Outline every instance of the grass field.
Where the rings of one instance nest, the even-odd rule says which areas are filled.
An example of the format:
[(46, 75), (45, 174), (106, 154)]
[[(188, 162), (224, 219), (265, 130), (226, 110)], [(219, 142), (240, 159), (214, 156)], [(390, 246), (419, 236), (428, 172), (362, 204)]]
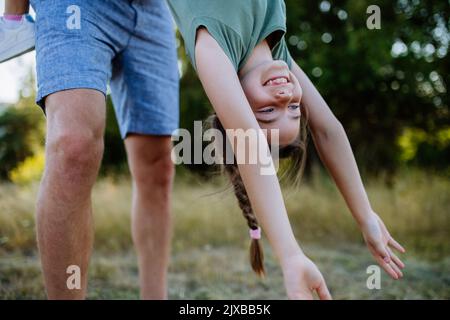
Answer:
[[(387, 188), (379, 178), (365, 182), (373, 206), (383, 219), (393, 235), (407, 248), (405, 276), (401, 281), (394, 281), (382, 274), (382, 290), (367, 290), (366, 285), (366, 267), (374, 264), (348, 211), (333, 183), (325, 176), (318, 174), (302, 184), (300, 190), (285, 189), (286, 202), (295, 233), (306, 253), (316, 262), (323, 273), (335, 299), (450, 299), (450, 223), (450, 182), (444, 177), (406, 170), (396, 178), (393, 187)], [(231, 191), (221, 179), (204, 180), (191, 176), (178, 177), (175, 187), (173, 204), (175, 223), (171, 266), (169, 280), (169, 298), (174, 299), (285, 299), (281, 272), (265, 240), (268, 276), (262, 280), (253, 275), (248, 264), (247, 251), (248, 241), (246, 228)], [(131, 193), (129, 179), (123, 178), (101, 179), (96, 186), (93, 194), (96, 230), (95, 246), (91, 264), (88, 299), (135, 299), (139, 298), (136, 260), (131, 241), (129, 212)], [(0, 299), (38, 299), (45, 298), (36, 250), (33, 214), (37, 185), (20, 186), (0, 184)]]

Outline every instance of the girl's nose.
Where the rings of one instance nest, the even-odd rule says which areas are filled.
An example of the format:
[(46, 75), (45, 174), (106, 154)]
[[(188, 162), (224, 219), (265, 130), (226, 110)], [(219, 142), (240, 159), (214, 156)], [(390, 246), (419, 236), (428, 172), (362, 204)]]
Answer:
[(275, 97), (276, 95), (277, 100), (281, 102), (287, 102), (291, 100), (293, 95), (294, 94), (290, 91), (286, 90), (281, 90), (277, 92), (276, 91)]

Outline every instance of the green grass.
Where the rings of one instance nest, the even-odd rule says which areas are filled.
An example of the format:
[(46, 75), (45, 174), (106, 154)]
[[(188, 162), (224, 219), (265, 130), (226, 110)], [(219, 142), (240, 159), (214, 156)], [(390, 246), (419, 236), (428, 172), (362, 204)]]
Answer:
[[(388, 189), (379, 178), (366, 182), (368, 193), (374, 208), (385, 221), (392, 234), (407, 247), (405, 277), (400, 281), (394, 281), (382, 274), (382, 290), (367, 290), (366, 285), (366, 268), (374, 262), (364, 246), (359, 233), (344, 203), (332, 182), (321, 174), (315, 174), (313, 179), (303, 183), (300, 190), (285, 189), (286, 202), (295, 233), (306, 253), (316, 262), (323, 273), (335, 299), (449, 299), (450, 294), (449, 213), (450, 203), (448, 178), (413, 171), (402, 173)], [(221, 179), (215, 179), (208, 182), (192, 176), (179, 178), (175, 185), (173, 207), (175, 221), (172, 257), (169, 280), (169, 298), (174, 299), (285, 299), (281, 271), (265, 242), (267, 256), (266, 267), (269, 275), (264, 279), (258, 279), (249, 269), (247, 253), (248, 245), (247, 230), (231, 191)], [(131, 193), (130, 182), (125, 178), (100, 180), (94, 189), (95, 243), (90, 269), (88, 299), (135, 299), (139, 297), (136, 259), (131, 241), (129, 212)], [(36, 249), (33, 214), (37, 185), (24, 186), (0, 185), (0, 299), (40, 299), (45, 297)]]

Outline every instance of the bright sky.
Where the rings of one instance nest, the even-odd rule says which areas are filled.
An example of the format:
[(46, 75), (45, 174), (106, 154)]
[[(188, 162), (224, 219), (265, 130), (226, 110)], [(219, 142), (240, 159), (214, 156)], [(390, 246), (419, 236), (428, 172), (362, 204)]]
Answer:
[[(17, 101), (18, 97), (18, 93), (22, 80), (27, 74), (31, 67), (34, 71), (35, 60), (35, 56), (34, 51), (23, 56), (9, 61), (4, 63), (0, 64), (0, 103), (13, 103)], [(4, 7), (4, 0), (0, 0), (0, 15), (4, 14), (3, 13)]]

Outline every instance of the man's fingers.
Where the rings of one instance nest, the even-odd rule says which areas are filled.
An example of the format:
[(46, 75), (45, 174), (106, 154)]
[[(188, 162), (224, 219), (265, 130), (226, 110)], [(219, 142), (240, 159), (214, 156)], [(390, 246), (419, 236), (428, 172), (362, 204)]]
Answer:
[(393, 238), (391, 236), (388, 242), (389, 245), (393, 248), (402, 253), (404, 253), (407, 251)]
[(321, 284), (316, 290), (320, 300), (332, 300), (332, 297), (329, 291), (325, 282), (323, 280)]

